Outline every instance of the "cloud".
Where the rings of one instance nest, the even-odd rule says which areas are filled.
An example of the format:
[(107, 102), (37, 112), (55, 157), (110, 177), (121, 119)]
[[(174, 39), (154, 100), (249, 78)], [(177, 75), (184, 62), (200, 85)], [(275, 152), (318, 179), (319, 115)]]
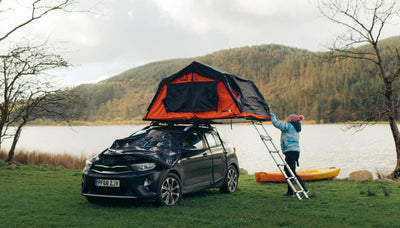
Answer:
[[(75, 68), (65, 72), (65, 77), (73, 83), (79, 82), (91, 82), (115, 75), (132, 67), (153, 61), (175, 58), (193, 57), (203, 55), (223, 49), (243, 46), (272, 43), (301, 46), (308, 49), (307, 42), (296, 44), (291, 37), (300, 35), (292, 33), (297, 29), (303, 27), (296, 22), (307, 20), (311, 6), (307, 4), (301, 4), (294, 0), (283, 1), (261, 0), (246, 1), (242, 0), (158, 0), (146, 1), (138, 0), (120, 1), (104, 0), (99, 3), (93, 0), (86, 0), (75, 7), (88, 10), (92, 13), (71, 13), (59, 12), (49, 15), (17, 33), (24, 38), (28, 32), (34, 38), (62, 42), (65, 46), (64, 56), (74, 64)], [(301, 14), (291, 9), (292, 4), (301, 9)], [(13, 19), (20, 19), (27, 15), (25, 10), (25, 15), (21, 14)]]
[(313, 2), (308, 1), (290, 0), (279, 1), (273, 0), (252, 0), (249, 4), (249, 1), (243, 0), (234, 0), (234, 7), (240, 11), (247, 13), (249, 15), (256, 15), (262, 17), (275, 17), (280, 15), (301, 17), (310, 13), (314, 11), (312, 6)]
[[(322, 46), (337, 29), (319, 14), (315, 0), (211, 0), (126, 0), (122, 1), (106, 0), (81, 0), (79, 4), (75, 5), (76, 9), (90, 10), (92, 13), (74, 13), (58, 12), (47, 16), (30, 26), (18, 32), (18, 37), (33, 37), (44, 40), (60, 41), (64, 48), (62, 54), (74, 64), (74, 68), (64, 72), (65, 84), (76, 84), (82, 82), (92, 82), (116, 75), (126, 70), (149, 62), (174, 58), (180, 58), (200, 56), (223, 49), (254, 45), (275, 43), (314, 51), (323, 50)], [(21, 20), (26, 14), (22, 15), (19, 11), (13, 11), (13, 15), (6, 17), (0, 12), (0, 33), (10, 21)]]

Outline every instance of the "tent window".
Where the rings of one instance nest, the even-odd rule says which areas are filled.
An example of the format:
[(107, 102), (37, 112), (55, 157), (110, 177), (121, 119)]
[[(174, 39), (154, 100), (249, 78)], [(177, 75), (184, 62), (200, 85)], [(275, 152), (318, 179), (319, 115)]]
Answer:
[(185, 83), (169, 84), (167, 88), (167, 93), (166, 97), (163, 101), (163, 103), (167, 112), (193, 112), (218, 110), (218, 104), (217, 81), (209, 81), (205, 82), (193, 82)]

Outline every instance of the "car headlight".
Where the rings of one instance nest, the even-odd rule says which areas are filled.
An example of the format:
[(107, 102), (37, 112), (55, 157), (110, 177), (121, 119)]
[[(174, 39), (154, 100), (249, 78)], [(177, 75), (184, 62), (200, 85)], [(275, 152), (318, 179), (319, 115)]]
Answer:
[(86, 160), (85, 166), (83, 170), (83, 172), (87, 172), (92, 165), (92, 162), (90, 160)]
[(150, 163), (146, 163), (132, 164), (130, 165), (133, 170), (138, 171), (145, 171), (153, 169), (157, 166), (156, 165), (155, 163), (148, 162)]

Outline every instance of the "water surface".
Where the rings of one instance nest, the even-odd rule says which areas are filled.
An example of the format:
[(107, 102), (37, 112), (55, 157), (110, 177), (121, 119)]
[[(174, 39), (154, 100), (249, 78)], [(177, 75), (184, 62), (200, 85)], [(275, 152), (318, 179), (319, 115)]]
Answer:
[[(375, 174), (376, 170), (383, 171), (389, 171), (394, 169), (396, 162), (396, 157), (394, 143), (389, 126), (383, 124), (370, 126), (363, 131), (356, 133), (349, 131), (344, 131), (346, 125), (304, 125), (300, 137), (301, 156), (299, 169), (309, 169), (335, 167), (341, 167), (340, 179), (347, 177), (350, 172), (363, 169), (369, 170)], [(72, 127), (58, 126), (45, 126), (43, 127), (27, 127), (23, 130), (18, 147), (29, 151), (38, 151), (59, 154), (65, 153), (77, 156), (89, 157), (100, 152), (111, 145), (114, 139), (126, 137), (144, 126), (76, 126)], [(217, 127), (224, 139), (237, 148), (237, 152), (239, 159), (240, 167), (245, 169), (251, 174), (258, 171), (273, 171), (278, 170), (252, 125), (218, 125)], [(279, 143), (280, 131), (270, 125), (266, 125), (266, 129), (272, 137), (275, 144), (279, 150)], [(9, 144), (5, 142), (3, 147), (7, 148)]]

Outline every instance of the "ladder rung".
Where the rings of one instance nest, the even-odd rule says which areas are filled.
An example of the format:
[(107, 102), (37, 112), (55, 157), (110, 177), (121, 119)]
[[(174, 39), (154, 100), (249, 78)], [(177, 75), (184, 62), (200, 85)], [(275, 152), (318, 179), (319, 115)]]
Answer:
[(268, 152), (273, 153), (279, 153), (279, 150), (271, 150)]
[(264, 135), (260, 135), (263, 140), (268, 141), (272, 141), (272, 138), (269, 136)]
[(310, 199), (307, 192), (303, 190), (298, 191), (296, 192), (296, 196), (297, 196), (299, 200), (306, 199)]

